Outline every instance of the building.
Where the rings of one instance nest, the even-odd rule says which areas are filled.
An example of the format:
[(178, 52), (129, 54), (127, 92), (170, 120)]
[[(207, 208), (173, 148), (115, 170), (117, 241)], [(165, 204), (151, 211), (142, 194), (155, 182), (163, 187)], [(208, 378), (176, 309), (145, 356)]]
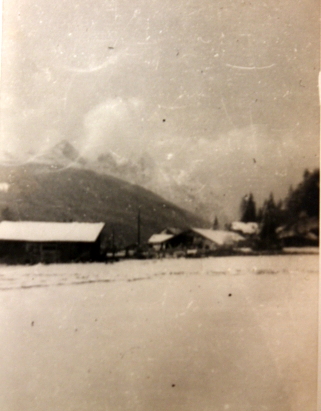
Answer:
[(245, 236), (254, 236), (259, 234), (259, 227), (258, 223), (254, 222), (248, 222), (234, 221), (236, 222), (232, 222), (230, 230), (233, 231)]
[(160, 252), (165, 255), (181, 256), (204, 255), (208, 255), (226, 251), (228, 252), (235, 248), (240, 247), (244, 244), (245, 238), (239, 234), (228, 231), (197, 228), (190, 228), (176, 235), (168, 234), (154, 234), (148, 241), (149, 245), (152, 246), (155, 251)]
[(174, 237), (169, 241), (169, 245), (173, 247), (182, 247), (188, 249), (192, 249), (206, 251), (229, 250), (236, 247), (241, 245), (244, 241), (244, 237), (236, 233), (221, 230), (217, 230), (197, 228), (191, 228), (185, 231), (178, 235)]
[(148, 245), (152, 247), (155, 251), (159, 251), (164, 250), (168, 247), (168, 244), (169, 240), (173, 238), (175, 236), (171, 234), (166, 234), (160, 233), (162, 234), (154, 234), (150, 237), (148, 241)]
[(100, 246), (101, 248), (101, 234), (105, 224), (101, 223), (58, 222), (3, 221), (0, 224), (0, 259), (5, 262), (13, 263), (32, 264), (40, 262), (45, 263), (70, 262), (79, 262), (98, 261), (101, 257)]
[(319, 247), (319, 236), (315, 232), (311, 231), (305, 232), (299, 232), (292, 228), (285, 229), (284, 227), (280, 227), (277, 231), (277, 235), (283, 247), (299, 247), (310, 246)]
[(181, 228), (173, 227), (167, 227), (161, 231), (160, 234), (167, 234), (176, 235), (180, 234), (183, 230)]

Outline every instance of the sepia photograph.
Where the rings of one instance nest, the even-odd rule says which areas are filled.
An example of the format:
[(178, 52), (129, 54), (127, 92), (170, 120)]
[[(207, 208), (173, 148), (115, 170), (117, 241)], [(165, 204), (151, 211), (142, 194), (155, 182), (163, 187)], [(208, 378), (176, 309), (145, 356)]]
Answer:
[(320, 67), (320, 3), (315, 0), (267, 0), (263, 1), (239, 0), (2, 0), (0, 158), (0, 405), (1, 411), (316, 411), (318, 404), (319, 210), (320, 127), (320, 100), (318, 82)]

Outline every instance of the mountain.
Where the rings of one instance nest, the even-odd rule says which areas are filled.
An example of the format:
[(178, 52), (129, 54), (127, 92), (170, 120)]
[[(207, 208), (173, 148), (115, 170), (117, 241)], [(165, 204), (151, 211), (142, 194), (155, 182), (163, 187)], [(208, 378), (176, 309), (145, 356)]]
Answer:
[(85, 221), (89, 222), (102, 221), (106, 223), (106, 235), (110, 237), (114, 229), (116, 245), (121, 246), (135, 242), (137, 237), (137, 215), (140, 208), (141, 220), (141, 235), (142, 241), (146, 241), (152, 234), (168, 226), (184, 228), (191, 225), (204, 227), (209, 225), (205, 221), (191, 213), (180, 208), (148, 190), (111, 176), (96, 173), (90, 169), (62, 167), (48, 164), (40, 164), (31, 163), (20, 166), (0, 166), (0, 208), (2, 215), (2, 219), (13, 220), (52, 221)]
[(31, 159), (33, 162), (49, 164), (59, 166), (71, 166), (75, 167), (80, 166), (86, 166), (86, 159), (82, 158), (77, 149), (69, 142), (65, 140), (62, 140), (53, 146), (39, 153)]
[(155, 161), (149, 153), (144, 153), (136, 159), (133, 159), (121, 157), (111, 152), (109, 152), (99, 155), (96, 161), (87, 161), (86, 168), (90, 169), (103, 174), (108, 174), (141, 186), (152, 191), (183, 208), (188, 210), (193, 213), (205, 216), (206, 219), (214, 220), (214, 215), (218, 216), (221, 223), (226, 223), (228, 219), (225, 214), (222, 206), (213, 192), (206, 187), (194, 176), (182, 169), (173, 168), (166, 164)]
[(70, 142), (63, 140), (32, 158), (33, 162), (63, 167), (83, 168), (89, 170), (105, 175), (114, 176), (130, 183), (139, 185), (159, 195), (169, 201), (195, 214), (201, 215), (210, 220), (214, 220), (214, 216), (217, 216), (222, 225), (228, 221), (223, 209), (222, 205), (213, 192), (196, 177), (195, 173), (187, 171), (188, 165), (186, 164), (184, 169), (175, 167), (169, 164), (168, 161), (161, 161), (153, 157), (146, 151), (137, 157), (124, 157), (112, 151), (105, 151), (96, 158), (86, 159), (81, 154)]

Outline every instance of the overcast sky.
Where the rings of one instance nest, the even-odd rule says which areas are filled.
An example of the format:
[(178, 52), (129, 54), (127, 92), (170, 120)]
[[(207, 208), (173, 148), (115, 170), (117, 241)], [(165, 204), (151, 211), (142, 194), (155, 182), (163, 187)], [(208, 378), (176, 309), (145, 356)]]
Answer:
[(213, 186), (220, 190), (225, 181), (232, 189), (243, 179), (248, 179), (249, 187), (255, 191), (265, 184), (270, 190), (297, 180), (305, 167), (313, 168), (319, 165), (319, 113), (317, 81), (319, 66), (319, 0), (269, 0), (265, 1), (229, 0), (60, 0), (56, 2), (45, 0), (4, 0), (4, 33), (2, 59), (2, 104), (1, 149), (23, 160), (63, 139), (70, 141), (86, 156), (91, 158), (110, 150), (124, 157), (137, 158), (146, 151), (159, 163), (182, 169), (190, 167), (201, 176), (210, 172), (217, 176)]

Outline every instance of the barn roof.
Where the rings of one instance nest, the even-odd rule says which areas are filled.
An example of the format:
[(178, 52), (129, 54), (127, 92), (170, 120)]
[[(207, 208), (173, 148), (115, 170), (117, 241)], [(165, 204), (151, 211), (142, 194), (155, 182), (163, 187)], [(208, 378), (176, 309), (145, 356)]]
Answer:
[(175, 236), (168, 234), (154, 234), (149, 238), (148, 243), (151, 244), (160, 244), (165, 242)]
[(20, 221), (16, 222), (10, 221), (2, 221), (0, 224), (0, 240), (22, 241), (43, 242), (95, 242), (104, 227), (104, 223), (91, 223), (69, 222), (42, 222)]
[(204, 229), (196, 228), (192, 228), (192, 231), (215, 243), (220, 246), (233, 244), (241, 241), (244, 240), (244, 237), (236, 233), (228, 231), (218, 230)]

